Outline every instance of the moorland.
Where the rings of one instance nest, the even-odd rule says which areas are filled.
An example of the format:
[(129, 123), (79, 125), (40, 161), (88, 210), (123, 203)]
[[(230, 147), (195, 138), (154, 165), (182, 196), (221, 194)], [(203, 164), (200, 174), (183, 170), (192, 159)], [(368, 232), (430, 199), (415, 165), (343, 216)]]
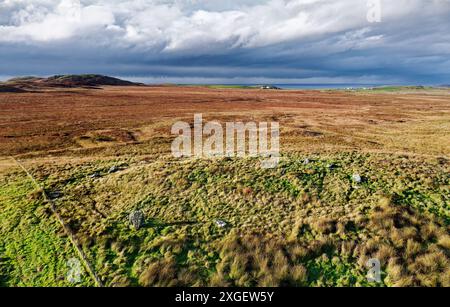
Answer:
[[(82, 250), (103, 286), (450, 286), (450, 175), (450, 90), (426, 88), (391, 88), (372, 90), (265, 90), (257, 88), (182, 86), (145, 86), (138, 84), (68, 84), (37, 80), (21, 80), (1, 85), (5, 90), (0, 93), (0, 267), (0, 286), (96, 286), (95, 279), (84, 269), (81, 280), (74, 284), (67, 279), (68, 259), (79, 258), (73, 240)], [(281, 161), (275, 169), (262, 169), (257, 158), (174, 158), (169, 150), (172, 142), (171, 126), (178, 120), (192, 122), (194, 113), (202, 113), (205, 121), (280, 122)], [(381, 282), (368, 282), (366, 262), (372, 258), (380, 259)], [(130, 226), (129, 214), (137, 209), (143, 213), (145, 221), (138, 230)], [(61, 227), (55, 212), (68, 228)], [(26, 168), (35, 183), (20, 166)]]

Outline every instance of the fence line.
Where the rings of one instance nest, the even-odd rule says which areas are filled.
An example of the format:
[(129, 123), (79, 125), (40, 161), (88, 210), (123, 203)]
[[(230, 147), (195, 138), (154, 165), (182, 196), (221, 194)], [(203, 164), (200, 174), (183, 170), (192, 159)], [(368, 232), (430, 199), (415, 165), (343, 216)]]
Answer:
[(75, 236), (69, 227), (65, 224), (54, 203), (48, 196), (43, 188), (39, 184), (37, 181), (31, 174), (18, 160), (11, 156), (11, 158), (27, 175), (32, 181), (37, 188), (41, 190), (45, 201), (50, 204), (50, 208), (52, 212), (58, 221), (62, 226), (66, 234), (77, 252), (79, 257), (90, 276), (92, 277), (98, 287), (103, 287), (103, 283), (95, 272), (92, 265), (89, 261), (86, 255), (82, 249)]

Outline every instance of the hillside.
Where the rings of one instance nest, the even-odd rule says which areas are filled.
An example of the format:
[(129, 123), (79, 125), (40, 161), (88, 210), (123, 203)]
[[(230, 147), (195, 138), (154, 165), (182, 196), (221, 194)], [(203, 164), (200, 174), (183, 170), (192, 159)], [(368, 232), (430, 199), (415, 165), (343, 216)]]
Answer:
[(81, 87), (113, 86), (141, 86), (142, 84), (102, 75), (92, 74), (86, 74), (84, 75), (57, 75), (46, 78), (35, 77), (31, 76), (15, 78), (6, 81), (3, 86), (6, 86), (21, 89), (26, 89), (56, 87), (72, 88)]
[(22, 89), (17, 87), (5, 85), (1, 85), (0, 83), (0, 93), (21, 93), (26, 91)]

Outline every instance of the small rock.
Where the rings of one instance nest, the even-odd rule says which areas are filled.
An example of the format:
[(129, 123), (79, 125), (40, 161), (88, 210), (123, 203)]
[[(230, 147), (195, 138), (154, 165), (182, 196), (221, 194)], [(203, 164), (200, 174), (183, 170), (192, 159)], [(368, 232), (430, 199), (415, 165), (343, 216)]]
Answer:
[(111, 173), (109, 174), (117, 172), (119, 169), (117, 166), (113, 166), (109, 169), (108, 173)]
[(97, 178), (101, 177), (100, 174), (96, 172), (96, 173), (91, 174), (89, 177), (92, 178)]
[(220, 220), (215, 220), (215, 224), (220, 228), (222, 228), (226, 226), (228, 224), (224, 221)]
[(361, 183), (362, 181), (362, 179), (360, 175), (358, 174), (353, 174), (352, 179), (353, 181), (357, 183)]
[(57, 190), (55, 191), (51, 191), (53, 192), (48, 193), (48, 197), (51, 199), (55, 199), (59, 198), (63, 195), (61, 191)]
[(311, 161), (307, 158), (306, 158), (303, 163), (304, 164), (306, 165), (310, 163)]
[(135, 230), (139, 230), (144, 224), (144, 215), (142, 211), (140, 210), (135, 210), (137, 211), (132, 211), (129, 216), (129, 221)]
[(442, 157), (438, 157), (437, 160), (440, 165), (444, 165), (448, 163), (448, 160), (446, 158)]

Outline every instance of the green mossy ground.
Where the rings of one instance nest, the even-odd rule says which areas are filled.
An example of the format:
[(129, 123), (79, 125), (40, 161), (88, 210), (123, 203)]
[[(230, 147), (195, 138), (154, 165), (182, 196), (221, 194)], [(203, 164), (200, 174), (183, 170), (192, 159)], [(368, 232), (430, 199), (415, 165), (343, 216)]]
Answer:
[[(42, 201), (41, 192), (36, 190), (36, 188), (26, 174), (14, 173), (1, 179), (0, 200), (1, 205), (0, 216), (0, 231), (1, 235), (0, 248), (0, 286), (69, 286), (66, 276), (69, 268), (67, 263), (69, 259), (76, 257), (68, 240), (62, 233), (61, 227), (50, 213), (47, 205)], [(87, 276), (80, 281), (79, 285), (93, 285)]]
[[(335, 154), (292, 154), (283, 157), (278, 167), (273, 169), (261, 169), (259, 159), (177, 160), (167, 156), (130, 156), (84, 162), (34, 166), (30, 170), (49, 192), (58, 191), (63, 195), (55, 199), (56, 206), (65, 221), (73, 230), (99, 275), (107, 286), (124, 285), (202, 286), (209, 285), (234, 286), (364, 286), (449, 285), (449, 226), (450, 216), (448, 163), (432, 158), (350, 152)], [(1, 281), (3, 285), (68, 285), (64, 279), (65, 261), (73, 255), (73, 250), (54, 219), (40, 199), (30, 198), (34, 188), (26, 177), (16, 172), (2, 178), (1, 201)], [(365, 264), (369, 258), (379, 258), (382, 265), (382, 282), (376, 285), (367, 281)], [(129, 226), (128, 217), (131, 210), (142, 210), (147, 218), (144, 227), (136, 231)], [(351, 178), (356, 173), (363, 178), (358, 184)], [(221, 228), (216, 225), (216, 220), (226, 221), (227, 225)], [(92, 285), (85, 273), (82, 285)], [(113, 165), (119, 168), (117, 172), (107, 172)]]

